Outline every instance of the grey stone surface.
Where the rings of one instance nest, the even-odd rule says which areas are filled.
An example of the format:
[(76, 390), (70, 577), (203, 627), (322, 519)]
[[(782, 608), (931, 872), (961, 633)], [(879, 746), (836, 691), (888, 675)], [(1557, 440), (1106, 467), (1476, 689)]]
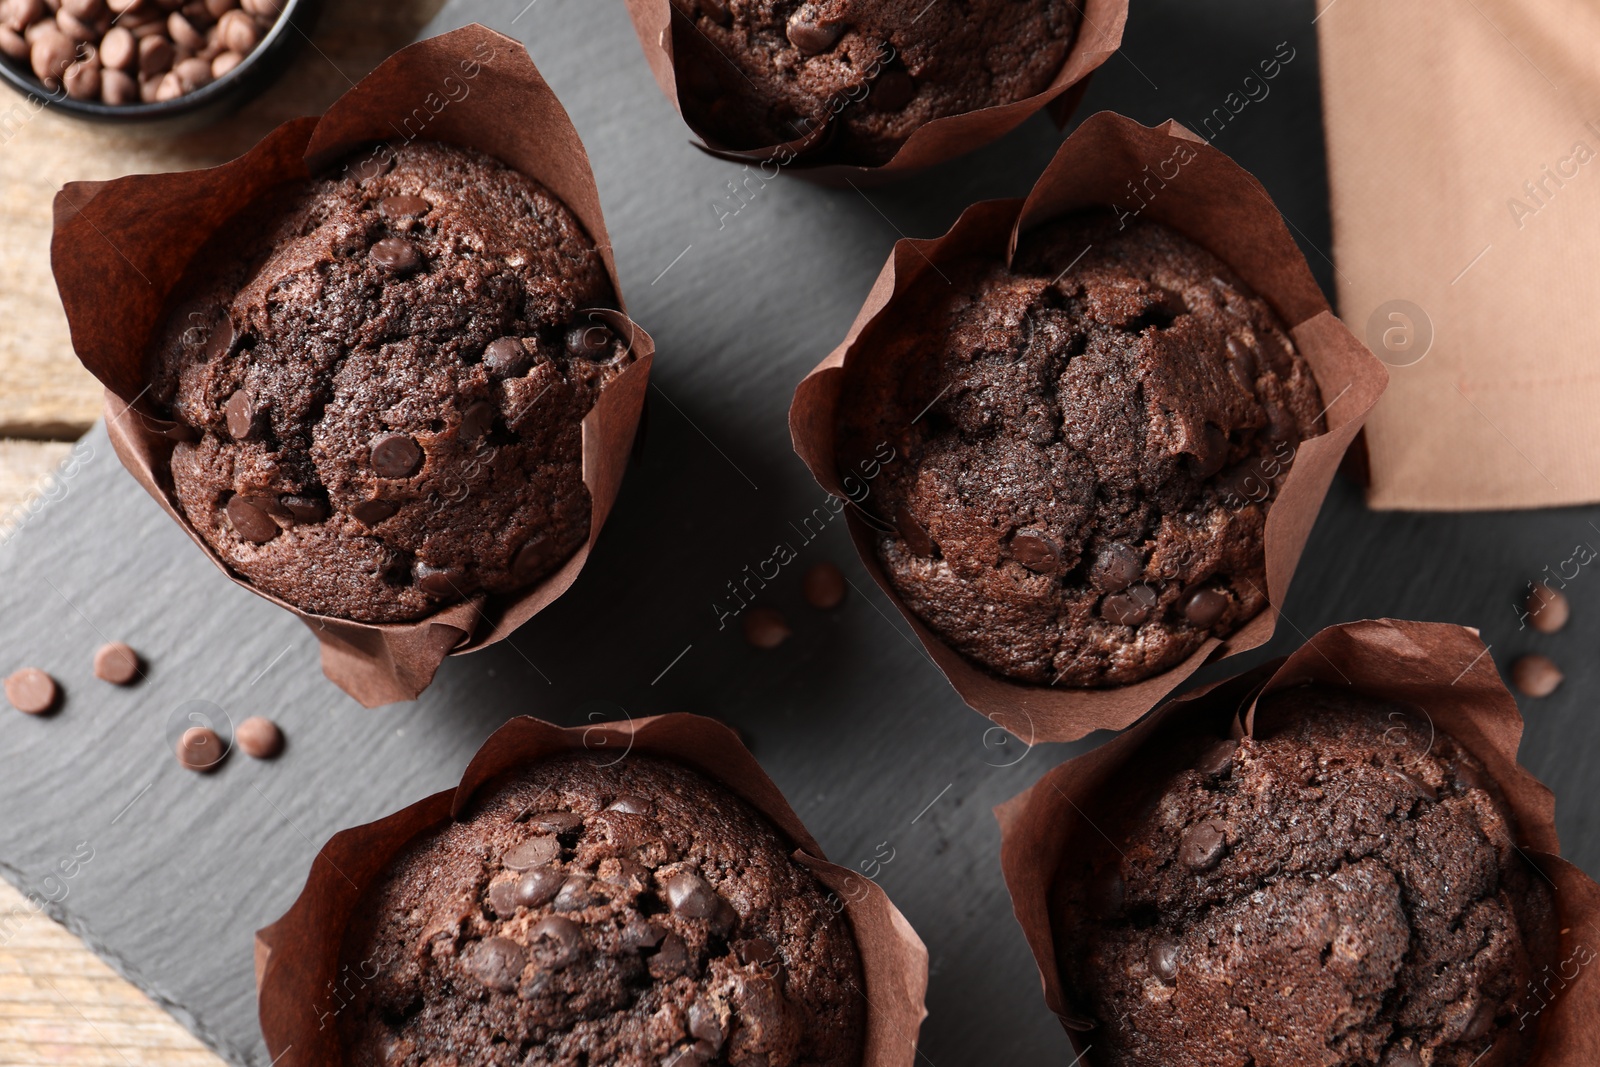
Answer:
[[(1060, 760), (1097, 742), (1022, 749), (961, 704), (866, 577), (839, 522), (808, 544), (795, 529), (824, 498), (789, 448), (785, 417), (793, 385), (841, 336), (897, 236), (940, 233), (972, 199), (1025, 193), (1060, 138), (1040, 119), (991, 148), (902, 186), (858, 192), (782, 180), (764, 186), (719, 230), (716, 208), (739, 170), (701, 155), (650, 79), (620, 1), (454, 3), (434, 30), (480, 21), (521, 38), (570, 110), (594, 160), (631, 312), (660, 342), (647, 445), (587, 570), (567, 596), (500, 646), (449, 662), (419, 702), (366, 712), (321, 678), (313, 637), (289, 616), (226, 582), (121, 469), (98, 428), (82, 444), (83, 463), (0, 551), (0, 668), (42, 666), (64, 684), (62, 709), (46, 720), (0, 711), (0, 869), (234, 1062), (266, 1063), (253, 1012), (252, 934), (291, 903), (322, 840), (452, 783), (482, 740), (507, 717), (526, 712), (564, 723), (683, 710), (733, 722), (836, 862), (869, 866), (929, 944), (933, 972), (920, 1061), (934, 1065), (1067, 1062), (1068, 1043), (1042, 1004), (1032, 962), (1008, 909), (991, 810)], [(1570, 582), (1574, 624), (1554, 638), (1519, 631), (1514, 605), (1524, 582), (1599, 540), (1600, 508), (1482, 516), (1372, 515), (1349, 483), (1337, 484), (1306, 553), (1275, 646), (1206, 673), (1231, 672), (1286, 650), (1328, 623), (1382, 614), (1480, 625), (1498, 663), (1535, 647), (1557, 658), (1569, 679), (1552, 698), (1529, 703), (1524, 760), (1556, 790), (1568, 856), (1600, 873), (1589, 760), (1600, 750), (1600, 724), (1588, 706), (1600, 670), (1590, 647), (1600, 608), (1600, 577), (1592, 563)], [(1098, 75), (1081, 114), (1112, 107), (1150, 123), (1172, 116), (1197, 127), (1285, 39), (1297, 52), (1265, 96), (1233, 116), (1214, 140), (1262, 178), (1297, 231), (1323, 284), (1332, 283), (1311, 4), (1136, 2), (1126, 50)], [(214, 776), (185, 773), (170, 756), (169, 731), (214, 705), (233, 721), (264, 713), (282, 722), (290, 747), (271, 765), (233, 756)], [(795, 636), (773, 653), (749, 649), (732, 626), (719, 631), (713, 604), (782, 540), (800, 551), (764, 596), (789, 616)], [(120, 690), (92, 678), (93, 649), (110, 638), (131, 642), (150, 664), (144, 683)], [(842, 564), (855, 589), (835, 613), (808, 608), (799, 592), (803, 567), (825, 558)], [(93, 857), (64, 879), (56, 867), (87, 847)]]

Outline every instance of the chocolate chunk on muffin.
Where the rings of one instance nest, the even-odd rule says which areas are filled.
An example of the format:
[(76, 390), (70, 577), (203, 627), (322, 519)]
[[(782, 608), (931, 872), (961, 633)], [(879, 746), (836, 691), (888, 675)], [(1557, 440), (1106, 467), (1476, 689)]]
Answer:
[(482, 153), (436, 143), (415, 142), (361, 153), (316, 179), (285, 185), (220, 228), (187, 269), (150, 356), (154, 398), (192, 432), (174, 448), (170, 468), (176, 498), (193, 527), (233, 568), (259, 588), (307, 612), (378, 624), (418, 619), (453, 601), (532, 585), (558, 568), (587, 538), (592, 503), (581, 472), (582, 419), (631, 358), (627, 344), (589, 311), (617, 305), (604, 263), (574, 215), (543, 186)]
[(1212, 255), (1164, 224), (1136, 220), (1124, 229), (1107, 214), (1074, 215), (1027, 234), (1010, 267), (977, 257), (943, 265), (902, 295), (900, 308), (846, 366), (835, 445), (842, 467), (894, 450), (861, 502), (876, 526), (875, 551), (900, 600), (951, 647), (998, 674), (1027, 683), (1081, 687), (1131, 684), (1177, 665), (1212, 637), (1229, 635), (1267, 606), (1263, 535), (1267, 512), (1302, 440), (1323, 431), (1322, 404), (1314, 377), (1275, 311)]
[(981, 0), (930, 4), (915, 0), (671, 0), (680, 30), (674, 38), (679, 97), (687, 120), (723, 148), (750, 149), (786, 144), (826, 130), (828, 155), (843, 162), (874, 166), (888, 161), (916, 128), (934, 119), (1017, 101), (1046, 90), (1063, 66), (1081, 17), (1074, 0)]
[(858, 951), (847, 920), (770, 824), (738, 797), (678, 764), (632, 756), (608, 767), (586, 755), (554, 757), (486, 786), (464, 816), (420, 837), (395, 859), (357, 906), (344, 942), (344, 972), (364, 979), (338, 1018), (348, 1061), (357, 1067), (463, 1063), (658, 1065), (730, 1064), (736, 1067), (856, 1067), (863, 1054), (865, 1004)]
[(1514, 817), (1483, 767), (1453, 739), (1436, 731), (1424, 711), (1320, 685), (1279, 691), (1262, 700), (1271, 732), (1237, 742), (1219, 741), (1165, 783), (1153, 804), (1109, 832), (1119, 844), (1100, 846), (1090, 874), (1058, 888), (1058, 955), (1071, 996), (1094, 1017), (1092, 1062), (1098, 1067), (1302, 1064), (1311, 1067), (1461, 1067), (1525, 1063), (1536, 1042), (1539, 1001), (1528, 992), (1530, 979), (1555, 955), (1555, 904), (1541, 873), (1519, 853)]

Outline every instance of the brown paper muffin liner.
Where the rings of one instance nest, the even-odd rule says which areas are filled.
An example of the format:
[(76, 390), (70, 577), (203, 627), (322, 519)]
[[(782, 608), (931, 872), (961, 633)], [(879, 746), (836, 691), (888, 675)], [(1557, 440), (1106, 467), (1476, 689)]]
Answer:
[[(1095, 1040), (1080, 1009), (1066, 999), (1058, 964), (1052, 892), (1074, 853), (1101, 839), (1097, 829), (1136, 811), (1157, 783), (1191, 763), (1205, 745), (1221, 736), (1244, 737), (1256, 731), (1256, 702), (1261, 694), (1313, 682), (1352, 688), (1368, 695), (1422, 708), (1436, 731), (1447, 735), (1477, 758), (1497, 785), (1516, 820), (1518, 849), (1553, 886), (1560, 932), (1558, 962), (1540, 972), (1545, 987), (1539, 997), (1527, 996), (1528, 1022), (1536, 1015), (1540, 1029), (1536, 1051), (1526, 1067), (1587, 1067), (1600, 1061), (1600, 976), (1588, 964), (1600, 948), (1600, 885), (1559, 857), (1552, 792), (1516, 762), (1524, 721), (1476, 630), (1453, 625), (1393, 620), (1369, 620), (1328, 627), (1286, 658), (1169, 702), (1144, 722), (1093, 751), (1052, 769), (1027, 791), (994, 809), (1002, 831), (1001, 861), (1017, 919), (1034, 953), (1048, 1008), (1060, 1018), (1078, 1052)], [(1133, 781), (1150, 784), (1146, 789), (1126, 787)]]
[(1022, 232), (1082, 208), (1111, 206), (1124, 214), (1147, 215), (1185, 234), (1225, 263), (1279, 312), (1315, 377), (1326, 408), (1326, 433), (1302, 441), (1268, 514), (1264, 536), (1268, 607), (1227, 638), (1211, 638), (1179, 665), (1135, 684), (1103, 688), (1058, 688), (1015, 682), (990, 671), (950, 648), (902, 603), (882, 571), (857, 507), (845, 509), (851, 534), (865, 567), (906, 618), (927, 652), (967, 704), (1027, 743), (1076, 740), (1097, 729), (1121, 729), (1133, 723), (1206, 662), (1260, 646), (1271, 637), (1286, 590), (1336, 468), (1389, 380), (1386, 369), (1332, 313), (1274, 205), (1258, 182), (1225, 155), (1173, 121), (1153, 130), (1112, 112), (1094, 114), (1069, 136), (1025, 200), (982, 201), (969, 207), (945, 235), (931, 240), (900, 239), (843, 341), (798, 385), (789, 416), (794, 447), (824, 489), (846, 500), (853, 496), (841, 482), (834, 448), (836, 416), (846, 363), (878, 358), (886, 347), (872, 342), (876, 332), (895, 329), (896, 301), (948, 262), (980, 254), (1009, 263)]
[(318, 637), (325, 675), (366, 707), (414, 698), (428, 686), (446, 654), (469, 652), (502, 639), (562, 594), (581, 571), (618, 493), (645, 398), (655, 343), (621, 311), (596, 312), (632, 344), (633, 362), (608, 386), (582, 423), (582, 473), (593, 502), (588, 540), (558, 570), (536, 585), (514, 593), (475, 597), (410, 623), (370, 624), (308, 613), (257, 589), (234, 572), (184, 517), (173, 496), (169, 468), (177, 425), (156, 416), (147, 405), (146, 359), (151, 339), (164, 320), (168, 299), (194, 253), (228, 220), (276, 184), (309, 177), (350, 151), (378, 141), (436, 140), (486, 152), (544, 185), (574, 213), (596, 245), (620, 305), (620, 287), (589, 158), (567, 114), (520, 43), (477, 24), (403, 49), (348, 91), (322, 117), (293, 120), (276, 129), (244, 156), (213, 169), (69, 184), (56, 196), (52, 264), (78, 358), (107, 388), (107, 429), (121, 462), (209, 557), (236, 582), (300, 617)]
[(794, 858), (831, 890), (841, 913), (850, 922), (861, 957), (867, 1013), (863, 1067), (909, 1067), (914, 1063), (928, 977), (928, 956), (921, 940), (879, 886), (861, 874), (830, 863), (778, 789), (732, 730), (714, 720), (689, 714), (672, 715), (564, 729), (527, 716), (512, 720), (493, 734), (473, 758), (456, 789), (439, 792), (383, 819), (336, 834), (318, 853), (301, 896), (280, 920), (257, 933), (255, 960), (260, 1021), (268, 1049), (277, 1067), (328, 1067), (344, 1062), (335, 1026), (331, 1022), (350, 992), (339, 993), (340, 952), (348, 918), (361, 896), (407, 843), (425, 830), (464, 811), (478, 787), (502, 773), (563, 753), (588, 752), (608, 764), (643, 753), (669, 759), (715, 780), (763, 814), (795, 847)]
[(1086, 92), (1090, 76), (1120, 48), (1130, 0), (1079, 0), (1081, 18), (1078, 29), (1060, 70), (1045, 91), (1014, 102), (934, 119), (915, 130), (888, 162), (880, 165), (860, 165), (829, 159), (826, 148), (827, 121), (807, 135), (783, 144), (748, 150), (732, 150), (696, 126), (685, 112), (678, 93), (674, 45), (677, 35), (699, 32), (684, 18), (675, 14), (670, 0), (626, 0), (634, 26), (656, 82), (710, 154), (734, 162), (774, 166), (826, 184), (887, 182), (957, 157), (1000, 138), (1043, 109), (1048, 111), (1058, 126), (1064, 125)]

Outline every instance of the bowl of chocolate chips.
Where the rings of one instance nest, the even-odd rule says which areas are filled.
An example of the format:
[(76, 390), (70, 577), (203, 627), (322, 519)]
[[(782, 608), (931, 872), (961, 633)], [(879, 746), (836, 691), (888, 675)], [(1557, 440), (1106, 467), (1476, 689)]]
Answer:
[(260, 91), (280, 73), (295, 47), (305, 40), (319, 0), (0, 0), (0, 78), (41, 106), (82, 118), (106, 122), (198, 125), (229, 112)]

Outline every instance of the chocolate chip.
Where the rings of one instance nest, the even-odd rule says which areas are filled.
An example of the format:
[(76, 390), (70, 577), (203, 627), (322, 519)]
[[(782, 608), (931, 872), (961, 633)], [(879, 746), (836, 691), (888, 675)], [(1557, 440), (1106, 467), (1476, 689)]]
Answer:
[(782, 960), (776, 948), (769, 941), (759, 938), (740, 940), (734, 947), (739, 960), (746, 965), (755, 967), (763, 973), (774, 978), (781, 972)]
[(483, 358), (484, 365), (491, 375), (498, 378), (518, 377), (524, 374), (532, 364), (533, 357), (521, 340), (511, 337), (505, 337), (492, 342), (486, 347)]
[(1564, 674), (1552, 659), (1541, 654), (1529, 654), (1521, 657), (1512, 664), (1511, 675), (1514, 686), (1529, 697), (1543, 698), (1554, 692), (1564, 679)]
[(1157, 594), (1153, 588), (1143, 583), (1129, 587), (1125, 592), (1108, 595), (1102, 602), (1101, 613), (1105, 619), (1117, 625), (1139, 626), (1150, 618), (1157, 601)]
[(97, 678), (118, 685), (129, 685), (140, 676), (140, 661), (136, 652), (129, 646), (121, 642), (111, 642), (103, 645), (96, 651), (93, 662), (94, 673)]
[(1060, 561), (1060, 551), (1053, 539), (1041, 532), (1034, 530), (1021, 530), (1013, 536), (1011, 545), (1014, 556), (1025, 568), (1038, 573), (1051, 573), (1056, 569)]
[(1438, 797), (1437, 790), (1423, 779), (1415, 774), (1404, 770), (1397, 770), (1392, 772), (1400, 778), (1417, 798), (1435, 802)]
[(14, 672), (5, 679), (4, 688), (7, 699), (16, 710), (32, 715), (41, 715), (51, 710), (59, 696), (58, 686), (52, 677), (40, 669), (28, 667)]
[(908, 72), (898, 68), (890, 68), (882, 72), (872, 85), (867, 101), (868, 105), (877, 111), (898, 111), (905, 107), (916, 94), (916, 83)]
[(745, 614), (742, 625), (743, 633), (748, 643), (757, 648), (771, 650), (781, 645), (792, 633), (783, 615), (774, 608), (753, 608)]
[(1091, 569), (1091, 580), (1097, 589), (1109, 593), (1121, 592), (1143, 575), (1144, 563), (1139, 551), (1125, 544), (1113, 542), (1102, 547), (1098, 551)]
[(528, 960), (521, 946), (506, 937), (493, 936), (485, 939), (472, 946), (463, 957), (463, 969), (483, 986), (497, 992), (508, 993), (516, 991), (520, 976)]
[(620, 941), (622, 947), (635, 951), (646, 948), (653, 948), (660, 944), (666, 933), (664, 929), (635, 916), (629, 920), (621, 932)]
[(554, 909), (562, 912), (582, 910), (592, 904), (592, 897), (589, 889), (590, 881), (586, 875), (572, 875), (563, 882), (551, 904)]
[(567, 877), (554, 867), (538, 867), (523, 874), (514, 884), (514, 894), (513, 898), (516, 903), (529, 908), (541, 906), (552, 900), (560, 890)]
[(731, 12), (729, 7), (728, 0), (699, 0), (700, 10), (704, 15), (720, 25), (727, 25), (731, 19)]
[(254, 543), (265, 543), (275, 538), (280, 533), (280, 528), (265, 511), (242, 496), (234, 495), (224, 508), (234, 530), (241, 539)]
[(256, 413), (253, 401), (247, 392), (241, 389), (233, 393), (224, 405), (223, 412), (228, 432), (236, 441), (243, 441), (250, 437), (256, 426)]
[(1178, 952), (1178, 943), (1167, 937), (1158, 935), (1151, 940), (1148, 949), (1147, 961), (1151, 971), (1162, 982), (1170, 984), (1175, 980), (1177, 974)]
[(415, 565), (413, 573), (417, 587), (430, 597), (441, 598), (461, 595), (460, 588), (465, 579), (464, 575), (459, 570), (451, 568), (435, 568), (418, 560)]
[(1489, 780), (1480, 769), (1472, 763), (1465, 760), (1458, 760), (1452, 767), (1453, 776), (1463, 792), (1469, 789), (1474, 789), (1489, 792)]
[(1221, 860), (1226, 850), (1226, 836), (1224, 827), (1215, 821), (1205, 820), (1191, 827), (1183, 834), (1179, 844), (1179, 859), (1186, 866), (1195, 871), (1209, 870)]
[(1229, 357), (1231, 367), (1236, 370), (1237, 376), (1242, 384), (1252, 387), (1258, 372), (1256, 356), (1252, 348), (1238, 338), (1231, 336), (1226, 339), (1225, 344)]
[(895, 526), (907, 549), (915, 555), (924, 558), (931, 558), (935, 552), (935, 543), (927, 529), (909, 509), (906, 505), (902, 504), (897, 511)]
[(176, 746), (176, 755), (180, 764), (187, 769), (199, 773), (208, 772), (218, 767), (227, 753), (218, 734), (209, 728), (197, 726), (185, 730)]
[(1269, 440), (1277, 445), (1299, 440), (1299, 425), (1293, 413), (1287, 408), (1267, 401), (1263, 406), (1268, 418), (1267, 435)]
[(609, 355), (614, 337), (606, 325), (592, 324), (587, 326), (575, 326), (568, 330), (565, 336), (565, 348), (570, 355), (595, 361)]
[(534, 836), (525, 839), (508, 849), (502, 857), (502, 862), (505, 867), (514, 871), (524, 871), (547, 864), (559, 858), (561, 850), (559, 842), (555, 836)]
[(495, 916), (503, 920), (514, 918), (517, 903), (516, 898), (517, 882), (506, 880), (491, 884), (486, 897), (488, 905)]
[(492, 427), (497, 412), (495, 406), (487, 400), (479, 400), (472, 403), (463, 411), (459, 426), (459, 438), (464, 441), (472, 441), (482, 438)]
[(385, 218), (396, 219), (424, 215), (432, 208), (430, 202), (420, 196), (404, 195), (386, 197), (378, 204), (378, 210)]
[[(697, 1040), (692, 1044), (674, 1049), (658, 1062), (659, 1067), (705, 1067), (716, 1062), (719, 1056), (719, 1050), (706, 1041)], [(771, 1062), (768, 1056), (762, 1053), (751, 1053), (738, 1061), (741, 1067), (765, 1067)]]
[(541, 537), (537, 535), (519, 549), (512, 566), (513, 580), (520, 584), (529, 583), (537, 577), (544, 561), (544, 554), (541, 544)]
[(624, 795), (616, 798), (607, 806), (606, 810), (638, 815), (650, 815), (654, 809), (652, 802), (648, 799), (634, 795)]
[(614, 868), (608, 865), (604, 868), (608, 872), (599, 876), (600, 880), (608, 884), (628, 888), (636, 882), (642, 886), (648, 883), (650, 870), (632, 859), (620, 858), (614, 861)]
[(1570, 616), (1570, 607), (1567, 598), (1560, 592), (1543, 583), (1536, 583), (1524, 602), (1529, 624), (1538, 632), (1548, 634), (1556, 633), (1565, 626)]
[(689, 919), (709, 919), (715, 911), (720, 898), (706, 881), (693, 871), (683, 870), (668, 878), (664, 886), (666, 897), (674, 915)]
[(1188, 466), (1192, 473), (1201, 478), (1209, 478), (1219, 472), (1226, 463), (1229, 445), (1227, 434), (1215, 424), (1207, 422), (1197, 452), (1188, 458)]
[(526, 821), (531, 827), (552, 834), (562, 834), (569, 833), (580, 828), (583, 822), (582, 817), (575, 813), (563, 811), (552, 811), (525, 815), (520, 821)]
[(391, 501), (378, 499), (360, 502), (351, 509), (351, 515), (359, 521), (368, 526), (375, 526), (394, 515), (398, 509), (398, 504)]
[(803, 594), (808, 603), (819, 609), (828, 610), (837, 607), (846, 596), (847, 582), (842, 570), (832, 562), (823, 562), (814, 565), (808, 569), (803, 578)]
[(582, 954), (583, 940), (580, 927), (573, 920), (560, 916), (548, 916), (532, 926), (528, 933), (529, 951), (535, 965), (548, 970), (561, 970), (576, 962)]
[(417, 270), (423, 263), (422, 253), (413, 242), (404, 238), (390, 237), (377, 241), (370, 250), (370, 258), (380, 268), (391, 273), (407, 273)]
[(724, 1025), (713, 1003), (705, 999), (697, 999), (690, 1007), (687, 1014), (688, 1030), (689, 1034), (714, 1046), (714, 1050), (720, 1050), (726, 1038)]
[(351, 169), (357, 181), (363, 184), (386, 174), (393, 169), (397, 161), (397, 155), (386, 145), (377, 145), (371, 152), (352, 165)]
[(284, 495), (279, 498), (279, 503), (284, 510), (295, 522), (312, 524), (324, 521), (329, 513), (329, 504), (324, 498), (300, 495)]
[(682, 937), (675, 933), (666, 935), (655, 954), (648, 959), (647, 968), (652, 977), (661, 980), (679, 976), (687, 972), (690, 962), (686, 945)]
[(421, 448), (413, 438), (404, 433), (390, 432), (376, 435), (370, 443), (370, 459), (374, 471), (379, 477), (397, 479), (406, 478), (413, 474), (421, 463), (423, 454)]
[(788, 20), (786, 30), (787, 37), (791, 44), (803, 54), (815, 55), (831, 50), (842, 36), (846, 28), (845, 23), (837, 21), (825, 22), (819, 20), (815, 11), (807, 5), (797, 10)]
[(235, 330), (231, 321), (228, 317), (224, 316), (212, 330), (207, 340), (204, 355), (207, 360), (215, 360), (227, 355), (231, 350), (237, 338)]
[(241, 722), (235, 731), (234, 740), (242, 751), (251, 758), (264, 760), (273, 758), (281, 753), (283, 746), (283, 735), (277, 724), (269, 718), (258, 716), (252, 716)]
[(1234, 763), (1238, 744), (1231, 740), (1219, 740), (1210, 745), (1195, 762), (1194, 769), (1204, 776), (1225, 776), (1231, 773)]
[(1204, 629), (1213, 626), (1221, 617), (1229, 605), (1227, 596), (1216, 589), (1202, 588), (1192, 593), (1184, 605), (1184, 617), (1191, 625)]

